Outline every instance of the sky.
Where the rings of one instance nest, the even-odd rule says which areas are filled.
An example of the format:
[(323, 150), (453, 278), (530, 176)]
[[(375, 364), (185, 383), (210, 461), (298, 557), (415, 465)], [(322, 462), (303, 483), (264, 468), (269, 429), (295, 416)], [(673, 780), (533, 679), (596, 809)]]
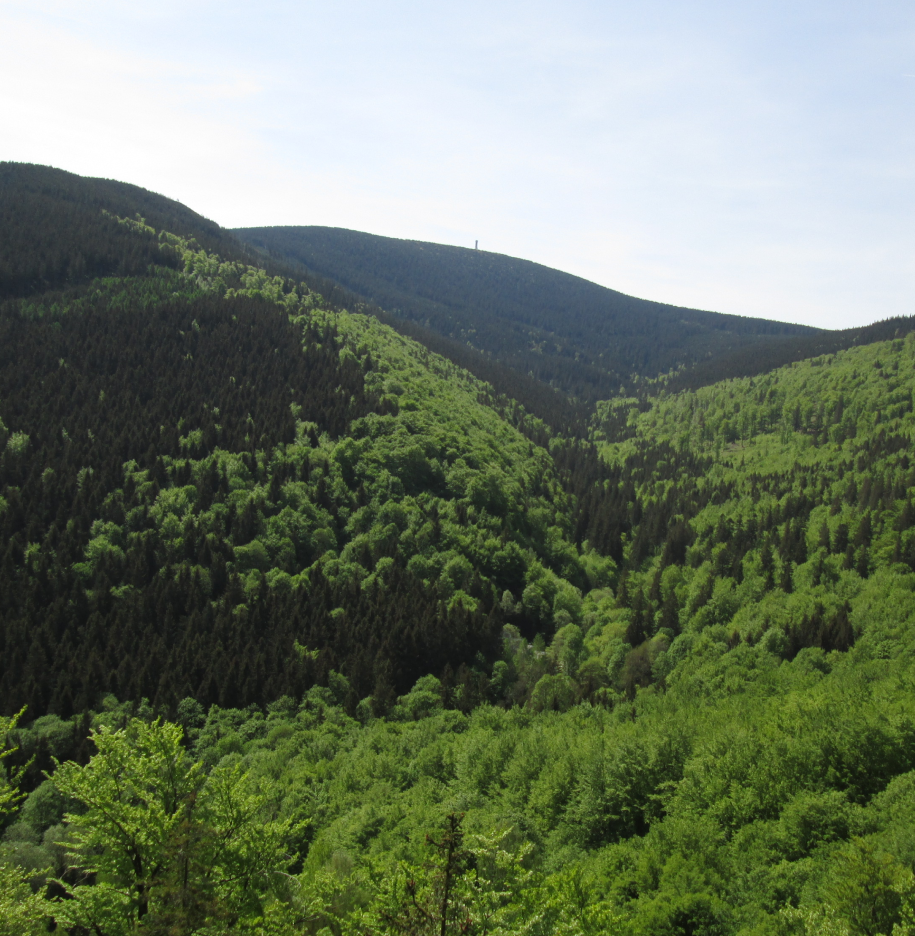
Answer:
[(0, 159), (53, 165), (73, 172), (128, 181), (176, 199), (224, 226), (325, 225), (483, 249), (544, 263), (636, 296), (687, 306), (836, 328), (915, 313), (915, 3), (883, 0), (722, 0), (389, 2), (385, 0), (218, 1), (0, 0)]

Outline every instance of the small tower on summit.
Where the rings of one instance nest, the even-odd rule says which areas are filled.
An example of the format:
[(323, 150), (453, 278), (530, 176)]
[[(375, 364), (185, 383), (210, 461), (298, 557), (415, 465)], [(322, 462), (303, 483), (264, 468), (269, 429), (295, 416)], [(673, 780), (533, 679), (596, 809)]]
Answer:
[(478, 249), (478, 240), (475, 240), (475, 249)]

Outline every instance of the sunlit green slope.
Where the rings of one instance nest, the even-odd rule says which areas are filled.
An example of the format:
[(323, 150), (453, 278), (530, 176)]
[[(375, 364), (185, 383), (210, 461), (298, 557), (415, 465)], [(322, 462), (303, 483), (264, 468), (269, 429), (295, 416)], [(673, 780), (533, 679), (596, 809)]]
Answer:
[[(692, 478), (666, 479), (660, 466), (642, 476), (635, 488), (642, 503), (665, 503), (672, 524), (661, 551), (646, 556), (645, 540), (637, 530), (629, 547), (627, 602), (632, 612), (632, 627), (648, 636), (663, 621), (684, 631), (669, 651), (677, 656), (692, 634), (717, 625), (729, 641), (764, 642), (783, 657), (811, 644), (844, 650), (867, 625), (894, 631), (908, 620), (908, 574), (915, 566), (915, 482), (913, 393), (915, 389), (915, 341), (909, 336), (795, 364), (758, 378), (730, 381), (690, 393), (658, 397), (644, 413), (620, 400), (601, 407), (602, 418), (612, 421), (616, 441), (602, 444), (605, 459), (623, 465), (658, 445), (692, 453), (704, 466)], [(889, 604), (875, 617), (873, 603), (878, 597)]]

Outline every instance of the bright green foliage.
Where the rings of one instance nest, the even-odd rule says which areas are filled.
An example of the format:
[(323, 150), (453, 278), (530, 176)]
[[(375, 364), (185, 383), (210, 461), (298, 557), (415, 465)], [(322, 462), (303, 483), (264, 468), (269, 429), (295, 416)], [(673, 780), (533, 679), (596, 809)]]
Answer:
[[(317, 309), (320, 299), (306, 289), (251, 267), (242, 272), (238, 264), (220, 264), (218, 258), (193, 251), (185, 241), (168, 234), (162, 236), (183, 254), (185, 275), (204, 290), (220, 292), (232, 276), (240, 276), (240, 287), (225, 293), (261, 296), (286, 306), (302, 325), (332, 328), (346, 343), (340, 354), (358, 359), (366, 371), (366, 391), (378, 393), (389, 415), (372, 414), (353, 423), (346, 438), (334, 443), (324, 437), (316, 453), (308, 445), (309, 424), (301, 423), (298, 444), (262, 456), (266, 467), (313, 465), (310, 485), (295, 482), (284, 489), (276, 518), (248, 472), (229, 473), (239, 513), (251, 502), (267, 522), (266, 542), (255, 541), (241, 557), (243, 566), (273, 570), (267, 581), (284, 584), (281, 542), (310, 538), (323, 569), (332, 580), (341, 576), (363, 578), (373, 570), (360, 567), (358, 557), (367, 553), (374, 557), (396, 545), (411, 570), (427, 581), (438, 583), (450, 599), (475, 609), (479, 600), (470, 594), (474, 571), (500, 589), (507, 587), (520, 592), (527, 583), (544, 580), (547, 600), (542, 609), (543, 627), (551, 629), (554, 611), (576, 602), (574, 583), (585, 579), (576, 549), (568, 541), (566, 506), (547, 452), (535, 449), (494, 411), (480, 402), (490, 388), (471, 375), (366, 315)], [(336, 530), (327, 512), (317, 508), (319, 486), (344, 504), (353, 491), (364, 491), (365, 506), (351, 511), (345, 530)], [(194, 464), (194, 477), (210, 464)]]
[[(606, 460), (618, 466), (657, 461), (639, 475), (635, 491), (646, 516), (626, 543), (628, 569), (621, 624), (604, 624), (602, 640), (622, 635), (633, 647), (644, 640), (642, 671), (637, 656), (630, 657), (620, 679), (629, 689), (660, 679), (675, 679), (677, 661), (699, 649), (698, 638), (762, 644), (785, 659), (805, 648), (845, 649), (863, 635), (878, 654), (877, 645), (900, 640), (915, 609), (907, 576), (915, 567), (915, 465), (910, 454), (915, 427), (915, 341), (912, 337), (858, 348), (784, 368), (762, 377), (729, 381), (689, 393), (661, 395), (643, 410), (630, 406), (627, 429), (602, 445)], [(674, 479), (666, 468), (673, 453), (691, 458), (694, 467)], [(601, 411), (598, 423), (616, 418), (616, 404), (611, 400)], [(671, 525), (651, 532), (666, 513)], [(621, 614), (610, 606), (597, 619)], [(592, 629), (585, 643), (600, 640)]]
[(73, 925), (101, 925), (102, 918), (120, 917), (123, 932), (149, 912), (151, 891), (157, 886), (166, 866), (166, 851), (169, 840), (182, 819), (182, 807), (198, 794), (203, 778), (200, 769), (191, 763), (180, 744), (182, 731), (179, 726), (134, 722), (129, 729), (115, 730), (102, 728), (92, 735), (99, 753), (84, 768), (71, 761), (55, 770), (54, 781), (58, 789), (87, 807), (84, 813), (66, 816), (73, 833), (70, 844), (74, 854), (74, 865), (88, 874), (100, 874), (103, 879), (97, 886), (73, 888), (73, 910), (67, 909)]
[[(42, 529), (14, 550), (11, 575), (38, 594), (15, 607), (23, 654), (39, 665), (38, 633), (49, 618), (38, 610), (55, 592), (82, 588), (92, 616), (98, 610), (107, 625), (55, 644), (53, 666), (7, 690), (59, 711), (84, 707), (109, 690), (171, 706), (187, 695), (234, 705), (263, 700), (325, 680), (329, 655), (353, 688), (350, 709), (371, 695), (376, 712), (428, 671), (440, 679), (457, 670), (466, 708), (488, 697), (487, 682), (497, 649), (502, 604), (525, 632), (549, 635), (558, 627), (582, 624), (585, 594), (592, 585), (611, 586), (617, 576), (613, 559), (577, 545), (568, 493), (549, 449), (531, 442), (503, 416), (525, 417), (519, 407), (496, 401), (491, 387), (367, 315), (322, 309), (321, 297), (303, 286), (235, 260), (224, 261), (181, 237), (162, 232), (157, 249), (179, 269), (157, 268), (146, 277), (101, 279), (77, 290), (17, 302), (16, 321), (41, 321), (41, 341), (54, 339), (55, 325), (98, 315), (107, 320), (156, 320), (176, 343), (168, 366), (200, 392), (192, 407), (126, 433), (111, 413), (134, 394), (92, 372), (77, 384), (94, 388), (83, 427), (60, 428), (29, 444), (23, 477), (42, 459), (38, 500), (79, 497), (81, 514), (58, 536), (49, 532), (58, 508), (42, 510)], [(230, 407), (253, 392), (246, 360), (222, 373), (223, 356), (206, 344), (238, 313), (253, 333), (268, 316), (283, 323), (270, 341), (291, 339), (263, 370), (292, 377), (277, 378), (232, 428), (222, 424)], [(163, 639), (141, 608), (162, 608), (171, 601), (175, 631)], [(389, 624), (376, 609), (392, 594), (402, 613), (397, 637), (386, 647)], [(62, 345), (44, 359), (57, 375), (80, 370)], [(140, 619), (150, 631), (136, 642), (150, 648), (142, 664), (130, 657), (135, 645), (126, 635)], [(78, 431), (83, 453), (68, 455), (72, 478), (61, 468), (57, 448), (71, 449)], [(81, 645), (84, 639), (108, 644), (99, 667)], [(124, 444), (90, 445), (116, 423)], [(127, 449), (137, 458), (105, 465), (113, 452)], [(299, 665), (283, 665), (296, 645), (306, 648)], [(37, 699), (36, 682), (55, 682), (49, 698)], [(244, 347), (244, 331), (234, 330), (227, 346)], [(111, 224), (148, 239), (145, 227)], [(261, 617), (273, 633), (258, 642)], [(247, 648), (234, 652), (236, 629)], [(313, 386), (303, 361), (315, 362)]]
[(50, 915), (48, 906), (41, 896), (33, 893), (27, 877), (17, 868), (4, 864), (0, 864), (0, 936), (35, 936), (47, 932), (47, 921)]
[[(4, 855), (0, 855), (0, 936), (36, 936), (46, 930), (47, 910), (44, 901), (32, 892), (27, 874), (20, 868), (6, 863)], [(21, 798), (15, 786), (22, 771), (16, 771), (10, 776), (3, 777), (3, 785), (0, 789), (0, 818), (13, 810)], [(23, 713), (21, 712), (10, 718), (0, 716), (0, 738), (6, 739), (10, 732), (14, 730)], [(8, 758), (17, 749), (8, 747), (4, 746), (0, 754), (0, 762)]]
[[(427, 836), (442, 845), (450, 811), (465, 812), (454, 869), (452, 932), (471, 919), (473, 932), (595, 934), (784, 932), (886, 934), (909, 918), (915, 845), (909, 831), (915, 814), (912, 698), (890, 700), (893, 687), (911, 680), (911, 660), (896, 658), (871, 666), (856, 650), (831, 658), (829, 671), (811, 667), (803, 655), (791, 663), (721, 653), (715, 661), (686, 661), (682, 677), (664, 696), (645, 692), (613, 711), (577, 705), (565, 713), (478, 708), (470, 717), (431, 702), (437, 686), (425, 679), (394, 708), (405, 721), (374, 720), (362, 726), (331, 703), (329, 690), (313, 690), (299, 707), (287, 699), (266, 713), (213, 710), (194, 735), (195, 754), (210, 773), (182, 753), (176, 726), (131, 722), (126, 729), (98, 731), (99, 752), (86, 768), (63, 764), (55, 775), (66, 789), (82, 789), (89, 811), (67, 817), (76, 864), (89, 869), (85, 848), (101, 845), (99, 880), (71, 888), (77, 899), (50, 908), (61, 921), (92, 911), (113, 932), (127, 932), (138, 916), (137, 877), (120, 855), (141, 853), (156, 873), (143, 881), (149, 899), (144, 927), (195, 926), (202, 932), (285, 932), (306, 925), (309, 932), (425, 932), (433, 906), (442, 897), (441, 857), (431, 861)], [(156, 771), (165, 775), (165, 791), (187, 783), (199, 792), (175, 808), (153, 797)], [(103, 812), (108, 772), (115, 764), (132, 796)], [(277, 887), (285, 846), (302, 868), (295, 885)], [(709, 693), (709, 677), (739, 672), (740, 689)], [(134, 831), (129, 843), (107, 822), (112, 816)], [(272, 822), (257, 791), (270, 791)]]
[[(22, 798), (16, 787), (22, 773), (22, 767), (8, 775), (4, 775), (0, 787), (0, 816), (10, 812)], [(7, 740), (10, 734), (14, 732), (25, 711), (21, 711), (11, 717), (0, 716), (0, 736), (3, 740), (4, 745), (0, 752), (0, 765), (13, 754), (18, 748), (7, 746)]]
[(839, 918), (846, 920), (851, 931), (869, 936), (889, 932), (900, 919), (904, 899), (915, 897), (915, 876), (889, 854), (878, 851), (871, 843), (861, 839), (854, 839), (837, 854), (833, 862), (833, 873), (821, 891), (828, 905), (833, 908)]
[(182, 728), (168, 723), (134, 720), (124, 729), (100, 728), (91, 735), (99, 751), (85, 767), (69, 761), (54, 772), (55, 786), (81, 804), (81, 812), (67, 814), (67, 846), (72, 855), (70, 879), (76, 871), (84, 879), (75, 886), (60, 882), (71, 898), (54, 908), (59, 922), (113, 934), (133, 932), (137, 924), (154, 927), (192, 927), (194, 932), (246, 931), (263, 913), (263, 901), (283, 863), (283, 843), (291, 825), (265, 816), (266, 797), (255, 790), (244, 771), (226, 764), (207, 777), (181, 746)]
[(6, 448), (7, 452), (14, 456), (21, 455), (25, 453), (27, 449), (29, 440), (29, 436), (23, 432), (13, 432), (6, 441)]
[(425, 679), (398, 701), (390, 717), (362, 724), (347, 717), (325, 690), (313, 690), (298, 708), (291, 701), (264, 715), (213, 710), (195, 741), (204, 763), (217, 762), (221, 751), (237, 751), (254, 777), (275, 790), (285, 816), (311, 819), (302, 875), (303, 899), (347, 931), (382, 899), (377, 882), (390, 879), (392, 861), (413, 868), (398, 880), (424, 882), (425, 835), (438, 836), (450, 811), (464, 811), (465, 844), (499, 835), (505, 853), (518, 855), (527, 881), (499, 911), (499, 925), (529, 932), (714, 933), (777, 932), (783, 907), (800, 904), (804, 919), (825, 906), (835, 923), (858, 933), (851, 909), (870, 893), (891, 924), (905, 920), (907, 870), (915, 864), (915, 843), (908, 829), (915, 816), (915, 703), (905, 687), (915, 678), (910, 654), (898, 649), (877, 661), (871, 657), (865, 633), (848, 653), (803, 652), (787, 663), (761, 646), (729, 649), (726, 643), (706, 640), (681, 661), (665, 694), (640, 690), (631, 704), (620, 700), (613, 710), (574, 704), (565, 712), (480, 707), (469, 715), (442, 707), (437, 682)]
[[(309, 474), (309, 481), (286, 482), (278, 496), (237, 457), (217, 449), (202, 459), (164, 460), (171, 472), (189, 471), (197, 486), (206, 472), (226, 472), (232, 497), (202, 513), (194, 509), (198, 486), (163, 489), (148, 507), (167, 552), (178, 559), (189, 520), (203, 536), (222, 521), (227, 506), (255, 511), (260, 538), (234, 546), (235, 567), (255, 584), (254, 572), (266, 572), (269, 585), (289, 588), (306, 581), (313, 563), (302, 564), (296, 557), (308, 552), (330, 579), (354, 579), (369, 587), (381, 578), (385, 557), (395, 546), (412, 572), (441, 589), (450, 602), (476, 609), (480, 584), (517, 593), (531, 587), (527, 603), (548, 631), (560, 611), (579, 618), (582, 598), (576, 585), (588, 582), (584, 559), (569, 541), (567, 506), (548, 453), (533, 446), (479, 398), (489, 395), (487, 385), (367, 315), (321, 310), (320, 298), (303, 286), (199, 251), (182, 238), (162, 232), (163, 247), (181, 254), (185, 283), (205, 292), (263, 297), (286, 307), (300, 325), (330, 329), (345, 342), (340, 353), (359, 361), (366, 372), (366, 391), (379, 394), (388, 415), (373, 414), (353, 422), (343, 440), (322, 439), (316, 450), (309, 438), (315, 427), (300, 421), (297, 443), (256, 455), (264, 473)], [(106, 536), (93, 538), (86, 550), (90, 566), (104, 552), (115, 548), (122, 531), (109, 525)], [(593, 576), (613, 576), (613, 562), (592, 555)], [(341, 530), (321, 503), (331, 497), (347, 521)], [(141, 493), (148, 483), (145, 473), (132, 472), (129, 463), (124, 469)], [(354, 510), (350, 503), (356, 492), (365, 503)], [(193, 432), (186, 436), (188, 450), (195, 448)], [(142, 496), (134, 510), (145, 508)], [(374, 560), (366, 569), (364, 555)]]
[[(257, 589), (263, 572), (269, 585), (287, 590), (307, 583), (312, 568), (319, 568), (331, 581), (354, 580), (367, 589), (382, 581), (395, 549), (410, 571), (439, 590), (451, 605), (477, 610), (483, 588), (500, 594), (507, 587), (547, 631), (552, 629), (557, 613), (580, 617), (581, 597), (576, 584), (588, 580), (577, 550), (568, 540), (565, 499), (556, 482), (548, 453), (535, 448), (478, 398), (488, 389), (474, 378), (365, 315), (309, 311), (310, 297), (295, 307), (300, 324), (330, 328), (346, 343), (341, 353), (359, 360), (366, 371), (366, 391), (378, 394), (388, 413), (354, 420), (346, 437), (335, 442), (324, 436), (314, 449), (311, 424), (300, 422), (297, 442), (256, 456), (264, 474), (307, 476), (309, 481), (289, 481), (276, 492), (236, 456), (217, 449), (202, 459), (164, 460), (171, 474), (189, 473), (197, 485), (162, 489), (147, 507), (142, 493), (150, 487), (145, 473), (125, 468), (139, 496), (133, 511), (146, 510), (156, 523), (162, 548), (172, 559), (179, 560), (187, 534), (205, 537), (224, 525), (226, 509), (253, 514), (258, 539), (233, 545), (234, 562), (228, 569), (246, 576), (247, 589)], [(195, 507), (198, 487), (206, 473), (226, 474), (232, 494), (203, 512)], [(187, 274), (201, 289), (222, 289), (213, 269), (204, 277), (200, 265), (217, 263), (182, 246)], [(111, 526), (90, 541), (86, 555), (89, 567), (131, 534)], [(288, 305), (298, 293), (282, 293), (257, 287), (255, 293)], [(600, 575), (613, 575), (613, 563), (602, 559)], [(241, 279), (252, 282), (264, 274), (251, 268)], [(220, 275), (234, 273), (236, 264), (222, 265)], [(333, 517), (326, 507), (328, 497), (336, 503)], [(357, 494), (362, 506), (352, 507)]]

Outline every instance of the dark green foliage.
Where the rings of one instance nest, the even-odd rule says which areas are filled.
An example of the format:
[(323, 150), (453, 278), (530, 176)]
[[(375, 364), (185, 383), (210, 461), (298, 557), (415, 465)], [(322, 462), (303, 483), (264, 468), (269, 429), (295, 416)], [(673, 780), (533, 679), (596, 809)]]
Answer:
[[(310, 419), (316, 430), (335, 436), (379, 401), (364, 392), (362, 368), (351, 358), (341, 360), (333, 334), (325, 333), (321, 344), (291, 325), (285, 315), (265, 300), (204, 298), (159, 305), (136, 317), (104, 304), (53, 320), (10, 314), (0, 318), (0, 405), (5, 422), (32, 428), (24, 458), (5, 457), (0, 465), (0, 481), (8, 507), (0, 516), (0, 538), (8, 545), (0, 567), (4, 666), (1, 692), (7, 704), (21, 697), (35, 712), (83, 710), (106, 690), (128, 697), (198, 695), (208, 703), (208, 681), (234, 672), (223, 648), (250, 644), (230, 605), (222, 612), (206, 600), (219, 599), (233, 584), (224, 567), (232, 548), (193, 534), (183, 543), (183, 556), (166, 556), (148, 535), (155, 527), (147, 512), (161, 487), (193, 481), (189, 467), (170, 469), (173, 459), (204, 454), (215, 448), (236, 453), (257, 472), (256, 451), (293, 441), (297, 425), (291, 407)], [(233, 705), (289, 691), (290, 636), (264, 640), (260, 649), (241, 656), (256, 677), (237, 673), (232, 679)], [(196, 507), (202, 511), (226, 497), (228, 479), (212, 459), (198, 476)], [(99, 551), (88, 570), (80, 567), (92, 531), (110, 527), (120, 532), (97, 539)], [(235, 543), (244, 544), (253, 539), (250, 516), (243, 511), (236, 521)], [(145, 497), (138, 492), (134, 474), (124, 475), (125, 461), (144, 474)], [(25, 560), (29, 543), (46, 545), (38, 556)], [(164, 576), (159, 573), (181, 558), (189, 564)], [(109, 590), (122, 583), (127, 590), (116, 599)], [(142, 666), (129, 663), (141, 647)]]
[(178, 267), (178, 258), (159, 251), (154, 231), (144, 237), (110, 222), (101, 211), (132, 218), (139, 212), (151, 226), (196, 238), (206, 249), (219, 251), (230, 260), (244, 252), (233, 237), (181, 204), (132, 185), (103, 179), (88, 179), (47, 167), (3, 162), (0, 169), (0, 299), (34, 294), (52, 288), (83, 283), (95, 278), (112, 275), (144, 275), (151, 264)]

